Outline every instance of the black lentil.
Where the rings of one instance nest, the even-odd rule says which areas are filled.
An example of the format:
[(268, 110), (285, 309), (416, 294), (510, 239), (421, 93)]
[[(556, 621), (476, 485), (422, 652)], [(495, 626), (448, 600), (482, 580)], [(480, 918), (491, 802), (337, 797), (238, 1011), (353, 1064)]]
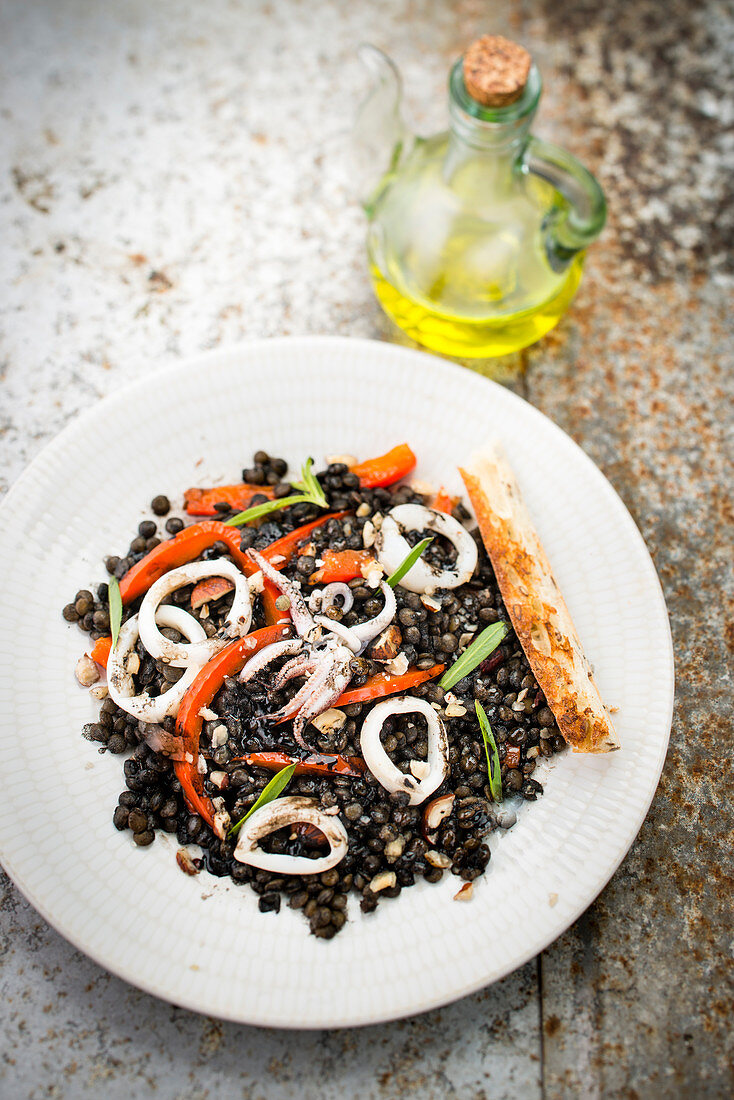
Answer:
[[(454, 807), (427, 844), (422, 831), (423, 807), (412, 807), (405, 792), (389, 795), (368, 772), (360, 777), (296, 775), (288, 791), (318, 800), (322, 808), (337, 811), (349, 834), (349, 852), (338, 866), (313, 878), (276, 875), (234, 861), (234, 840), (219, 841), (198, 815), (190, 813), (170, 760), (146, 747), (149, 727), (121, 711), (110, 697), (102, 701), (98, 721), (85, 726), (84, 736), (101, 744), (100, 752), (130, 753), (123, 766), (126, 785), (112, 814), (115, 829), (129, 830), (138, 847), (151, 844), (158, 829), (174, 834), (181, 845), (199, 844), (203, 851), (202, 866), (209, 873), (247, 884), (257, 895), (261, 912), (279, 912), (283, 895), (291, 908), (302, 910), (314, 936), (330, 940), (346, 924), (349, 893), (359, 894), (362, 911), (368, 913), (421, 878), (432, 883), (442, 879), (445, 867), (431, 865), (431, 849), (453, 874), (469, 883), (482, 874), (491, 860), (486, 835), (514, 822), (514, 811), (505, 809), (498, 815), (491, 802), (483, 747), (474, 715), (474, 698), (485, 705), (498, 744), (504, 791), (531, 802), (543, 793), (534, 777), (537, 761), (565, 748), (552, 715), (512, 631), (500, 647), (452, 690), (466, 713), (448, 720), (450, 775), (436, 794), (454, 793)], [(211, 704), (219, 719), (204, 724), (200, 747), (208, 773), (222, 772), (215, 783), (205, 777), (205, 788), (237, 821), (254, 803), (273, 774), (244, 765), (239, 758), (252, 751), (293, 751), (290, 723), (275, 726), (262, 717), (274, 708), (266, 683), (231, 680)], [(462, 588), (433, 594), (437, 606), (424, 607), (420, 595), (395, 586), (401, 638), (396, 643), (410, 666), (423, 670), (454, 661), (463, 634), (507, 617), (488, 558), (480, 545), (476, 576)], [(303, 552), (284, 566), (284, 575), (300, 580), (307, 595), (308, 580), (324, 550), (360, 549), (365, 519), (400, 502), (422, 502), (423, 498), (408, 486), (364, 490), (344, 463), (334, 463), (317, 475), (333, 510), (350, 510), (349, 517), (329, 519), (311, 533)], [(394, 716), (383, 731), (383, 744), (400, 771), (409, 772), (411, 761), (426, 759), (427, 746), (424, 719), (408, 714)], [(319, 514), (311, 504), (284, 508), (256, 527), (239, 529), (240, 549), (263, 548)], [(98, 636), (109, 631), (108, 588), (102, 583), (94, 590), (81, 589), (62, 611), (65, 619)], [(360, 756), (359, 729), (373, 702), (346, 705), (346, 720), (341, 729), (310, 734), (320, 752)], [(271, 486), (277, 500), (291, 494), (285, 461), (258, 450), (242, 479), (257, 486)], [(155, 520), (142, 520), (126, 554), (105, 558), (106, 572), (119, 578), (161, 541)], [(358, 577), (348, 583), (355, 604), (348, 614), (334, 607), (329, 616), (349, 627), (381, 612), (384, 598)], [(136, 648), (141, 663), (133, 678), (137, 689), (157, 695), (184, 673), (149, 657), (140, 641)], [(283, 831), (261, 841), (266, 850), (319, 855), (324, 837)], [(368, 652), (352, 661), (350, 687), (358, 687), (383, 668)], [(219, 630), (233, 599), (229, 597), (210, 604), (207, 617), (195, 613), (210, 638)], [(449, 702), (435, 680), (413, 688), (413, 693), (443, 710)], [(426, 560), (452, 562), (454, 548), (439, 536), (431, 546)], [(384, 870), (395, 873), (396, 885), (373, 894), (369, 883)], [(173, 592), (171, 602), (188, 610), (193, 585)], [(184, 527), (184, 520), (172, 515), (165, 522), (165, 537), (176, 536)], [(169, 498), (159, 495), (150, 504), (154, 516), (169, 515)], [(200, 555), (205, 561), (229, 554), (227, 545), (220, 542)], [(212, 745), (213, 732), (223, 723), (227, 729), (227, 743)], [(265, 624), (260, 600), (254, 606), (252, 630)], [(280, 706), (293, 693), (289, 684), (274, 700)], [(468, 518), (461, 504), (453, 510), (460, 522)], [(162, 729), (174, 734), (175, 722), (166, 718)], [(408, 540), (415, 544), (423, 534), (415, 531)], [(124, 614), (134, 614), (139, 605), (133, 603)]]

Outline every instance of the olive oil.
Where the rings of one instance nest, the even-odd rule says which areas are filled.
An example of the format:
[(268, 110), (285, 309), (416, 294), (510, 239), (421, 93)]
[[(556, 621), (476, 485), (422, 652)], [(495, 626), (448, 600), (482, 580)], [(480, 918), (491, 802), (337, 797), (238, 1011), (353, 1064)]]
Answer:
[(375, 265), (371, 264), (371, 274), (375, 293), (384, 311), (408, 336), (427, 348), (445, 355), (469, 358), (497, 357), (519, 350), (537, 341), (554, 327), (567, 310), (575, 294), (582, 275), (583, 254), (577, 254), (567, 272), (561, 287), (544, 303), (501, 316), (486, 317), (444, 312), (435, 303), (409, 297), (390, 282)]
[(389, 170), (380, 176), (371, 175), (365, 206), (369, 221), (367, 241), (368, 263), (376, 295), (387, 315), (414, 340), (439, 353), (465, 358), (503, 356), (532, 344), (554, 327), (568, 308), (581, 281), (585, 251), (602, 230), (606, 211), (603, 193), (594, 177), (567, 151), (534, 137), (529, 131), (542, 91), (541, 77), (526, 50), (497, 36), (484, 36), (453, 67), (449, 82), (449, 131), (419, 139), (408, 132), (399, 118), (400, 78), (391, 62), (372, 47), (367, 60), (377, 76), (372, 94), (361, 110), (359, 124), (365, 165), (378, 166), (380, 135), (390, 151)]

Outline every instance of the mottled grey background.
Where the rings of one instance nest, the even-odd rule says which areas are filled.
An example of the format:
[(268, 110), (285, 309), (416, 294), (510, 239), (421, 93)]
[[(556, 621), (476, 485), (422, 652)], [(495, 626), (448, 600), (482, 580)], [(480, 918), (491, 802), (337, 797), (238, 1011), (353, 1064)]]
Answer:
[(519, 38), (536, 55), (547, 84), (536, 132), (565, 144), (598, 173), (611, 201), (609, 227), (591, 253), (576, 305), (557, 330), (535, 348), (485, 367), (560, 423), (604, 470), (635, 516), (656, 562), (671, 613), (679, 682), (671, 748), (656, 799), (633, 849), (603, 894), (571, 930), (538, 959), (485, 992), (426, 1016), (369, 1030), (291, 1034), (223, 1024), (156, 1001), (101, 971), (53, 932), (5, 879), (0, 910), (0, 1093), (3, 1097), (216, 1098), (414, 1098), (723, 1097), (732, 1090), (731, 831), (732, 508), (731, 504), (732, 338), (732, 9), (725, 3), (530, 0), (227, 2), (5, 1), (0, 12), (2, 155), (0, 202), (1, 475), (7, 484), (76, 411), (168, 360), (254, 336), (318, 332), (401, 340), (374, 303), (365, 272), (362, 217), (351, 191), (344, 144), (360, 82), (354, 47), (365, 38), (392, 52), (406, 75), (408, 116), (425, 132), (443, 126), (448, 65), (478, 31), (500, 31)]

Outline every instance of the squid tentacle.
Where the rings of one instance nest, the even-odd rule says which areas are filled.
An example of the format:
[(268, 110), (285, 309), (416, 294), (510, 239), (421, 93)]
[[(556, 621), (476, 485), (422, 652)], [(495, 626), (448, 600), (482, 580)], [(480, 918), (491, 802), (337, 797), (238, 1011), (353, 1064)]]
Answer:
[(272, 582), (280, 592), (290, 600), (290, 614), (295, 628), (299, 636), (303, 637), (314, 629), (314, 621), (305, 601), (298, 584), (279, 573), (259, 552), (250, 548), (247, 553), (250, 558), (262, 571), (264, 576)]

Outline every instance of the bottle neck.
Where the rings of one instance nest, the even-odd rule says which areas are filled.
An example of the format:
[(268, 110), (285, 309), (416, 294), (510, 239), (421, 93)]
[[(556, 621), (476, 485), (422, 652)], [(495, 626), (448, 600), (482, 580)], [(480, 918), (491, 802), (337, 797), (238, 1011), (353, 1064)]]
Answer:
[(533, 64), (523, 93), (517, 101), (504, 107), (486, 107), (476, 101), (468, 94), (464, 82), (461, 58), (452, 69), (449, 82), (449, 102), (451, 142), (455, 155), (459, 155), (462, 148), (468, 147), (472, 153), (511, 161), (517, 158), (526, 144), (531, 123), (536, 111), (542, 90), (542, 83), (537, 67)]

